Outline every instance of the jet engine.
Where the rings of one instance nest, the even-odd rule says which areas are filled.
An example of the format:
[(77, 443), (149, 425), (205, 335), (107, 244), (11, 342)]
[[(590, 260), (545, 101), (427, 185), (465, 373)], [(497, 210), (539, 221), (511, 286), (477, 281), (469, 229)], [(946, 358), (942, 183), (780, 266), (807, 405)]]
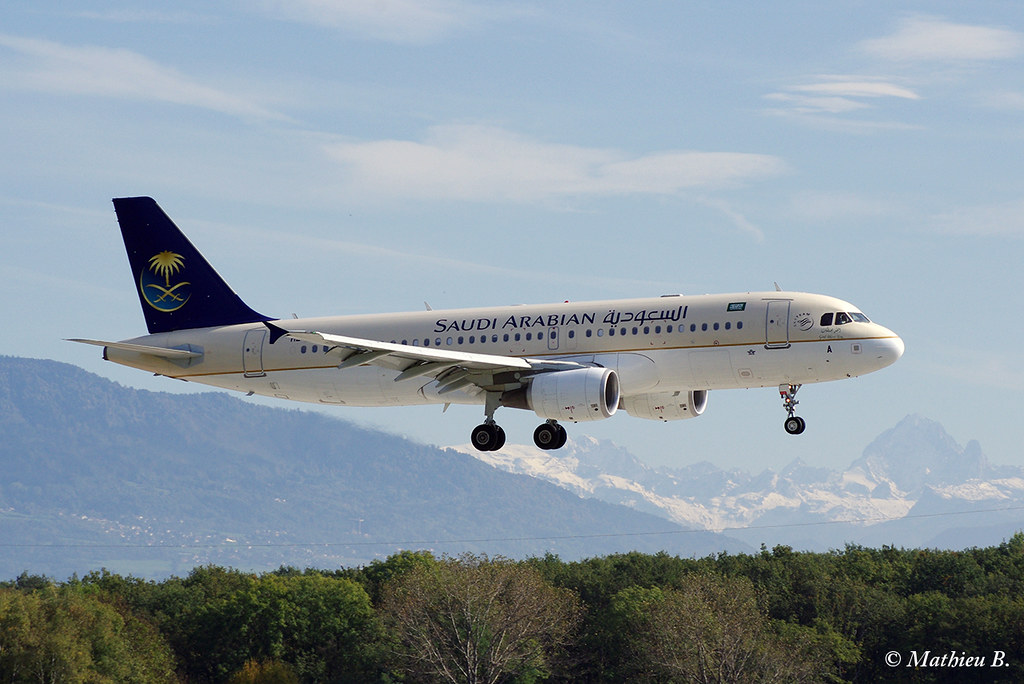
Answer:
[(644, 394), (621, 398), (621, 406), (629, 415), (640, 418), (667, 421), (694, 418), (702, 414), (707, 407), (708, 395), (707, 390), (678, 391)]
[(535, 376), (526, 389), (504, 394), (501, 401), (502, 405), (530, 409), (542, 418), (575, 422), (602, 420), (610, 417), (617, 411), (619, 400), (619, 380), (615, 371), (604, 368), (595, 367), (544, 373)]

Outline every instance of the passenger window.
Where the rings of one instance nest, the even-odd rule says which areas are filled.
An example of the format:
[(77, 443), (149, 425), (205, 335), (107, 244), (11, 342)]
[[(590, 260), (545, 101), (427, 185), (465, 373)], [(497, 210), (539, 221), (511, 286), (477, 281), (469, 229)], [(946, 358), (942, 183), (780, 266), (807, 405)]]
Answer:
[(508, 342), (510, 338), (509, 334), (507, 333), (506, 332), (503, 336), (503, 340), (504, 342)]
[(318, 345), (313, 345), (312, 348), (312, 353), (317, 353), (318, 349)]
[(841, 325), (846, 324), (851, 322), (850, 316), (844, 312), (836, 312), (835, 323), (837, 325)]
[(822, 315), (820, 321), (820, 325), (823, 327), (827, 327), (832, 325), (833, 321), (833, 313), (829, 312)]
[(742, 329), (743, 325), (742, 321), (738, 321), (737, 324), (737, 329)]
[(527, 341), (531, 341), (532, 339), (532, 333), (528, 332), (527, 334), (526, 332), (526, 339)]
[(450, 347), (453, 343), (453, 339), (452, 337), (448, 337), (446, 340), (446, 344)]
[(307, 353), (307, 347), (306, 345), (302, 345), (300, 351), (303, 354)]
[(570, 339), (574, 339), (575, 337), (575, 331), (573, 330), (569, 330), (568, 335), (568, 336)]
[(716, 321), (713, 325), (713, 329), (716, 331), (718, 331), (720, 326), (721, 325), (717, 322)]
[(519, 332), (515, 333), (514, 338), (515, 341), (518, 342), (521, 340), (521, 333), (517, 333)]
[(725, 328), (726, 330), (730, 330), (731, 328), (731, 322), (726, 321), (728, 322), (725, 323)]

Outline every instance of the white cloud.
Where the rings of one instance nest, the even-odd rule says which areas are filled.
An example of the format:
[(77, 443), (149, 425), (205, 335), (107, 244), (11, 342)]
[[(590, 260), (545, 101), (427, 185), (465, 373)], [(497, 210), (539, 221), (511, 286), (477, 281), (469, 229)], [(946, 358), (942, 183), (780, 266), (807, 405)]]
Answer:
[(0, 48), (5, 48), (20, 58), (0, 61), (0, 84), (7, 87), (61, 94), (91, 95), (166, 102), (211, 110), (235, 116), (281, 119), (285, 118), (245, 98), (196, 82), (173, 68), (165, 67), (133, 51), (97, 46), (70, 46), (55, 42), (0, 34)]
[(861, 51), (873, 57), (895, 61), (980, 61), (1010, 59), (1024, 54), (1024, 35), (1018, 32), (1001, 28), (952, 23), (939, 18), (924, 16), (912, 16), (904, 19), (897, 30), (888, 36), (863, 41), (858, 45)]
[(265, 0), (261, 3), (267, 11), (290, 20), (343, 30), (390, 42), (419, 44), (433, 42), (480, 19), (483, 12), (479, 6), (453, 0)]
[(868, 104), (848, 98), (840, 97), (811, 97), (789, 93), (771, 93), (764, 96), (766, 99), (781, 103), (790, 111), (802, 114), (840, 114), (861, 109), (869, 108)]
[(788, 111), (800, 114), (843, 114), (848, 112), (870, 108), (874, 106), (865, 101), (886, 98), (895, 98), (909, 100), (917, 100), (921, 97), (915, 92), (888, 79), (865, 77), (833, 76), (817, 76), (814, 82), (784, 87), (783, 92), (769, 93), (765, 98), (782, 104)]
[(450, 199), (484, 201), (531, 201), (563, 196), (643, 194), (676, 194), (689, 189), (712, 189), (779, 175), (787, 170), (786, 164), (774, 155), (717, 152), (667, 151), (634, 157), (618, 150), (546, 143), (493, 127), (469, 125), (435, 126), (423, 142), (400, 140), (336, 143), (326, 146), (327, 154), (344, 166), (350, 188), (359, 194), (420, 199)]
[(812, 93), (822, 95), (849, 97), (893, 97), (917, 100), (921, 97), (909, 89), (884, 81), (851, 81), (837, 80), (789, 87), (789, 90), (805, 93)]

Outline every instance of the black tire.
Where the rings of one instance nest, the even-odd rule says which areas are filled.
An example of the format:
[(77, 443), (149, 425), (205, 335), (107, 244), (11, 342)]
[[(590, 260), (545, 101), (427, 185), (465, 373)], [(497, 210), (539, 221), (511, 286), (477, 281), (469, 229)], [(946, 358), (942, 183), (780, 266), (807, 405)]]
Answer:
[(537, 427), (534, 433), (534, 442), (537, 447), (544, 450), (549, 450), (557, 448), (558, 440), (559, 439), (557, 427), (561, 427), (548, 423), (544, 423)]
[(558, 438), (555, 446), (552, 447), (552, 449), (559, 449), (565, 446), (567, 439), (567, 433), (565, 429), (561, 424), (556, 425), (558, 434)]
[(498, 428), (494, 425), (482, 424), (474, 428), (471, 434), (471, 441), (474, 447), (480, 451), (493, 451), (498, 440)]
[(787, 433), (794, 435), (802, 434), (806, 427), (805, 419), (795, 416), (790, 416), (784, 423), (784, 427)]

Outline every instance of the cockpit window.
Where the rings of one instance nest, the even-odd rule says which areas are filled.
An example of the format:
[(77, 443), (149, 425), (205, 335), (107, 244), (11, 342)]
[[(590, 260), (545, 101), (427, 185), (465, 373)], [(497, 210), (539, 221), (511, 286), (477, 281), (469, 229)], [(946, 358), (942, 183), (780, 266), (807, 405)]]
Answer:
[(820, 321), (821, 327), (827, 327), (833, 325), (841, 325), (853, 322), (871, 323), (867, 316), (859, 312), (830, 312), (822, 315)]

